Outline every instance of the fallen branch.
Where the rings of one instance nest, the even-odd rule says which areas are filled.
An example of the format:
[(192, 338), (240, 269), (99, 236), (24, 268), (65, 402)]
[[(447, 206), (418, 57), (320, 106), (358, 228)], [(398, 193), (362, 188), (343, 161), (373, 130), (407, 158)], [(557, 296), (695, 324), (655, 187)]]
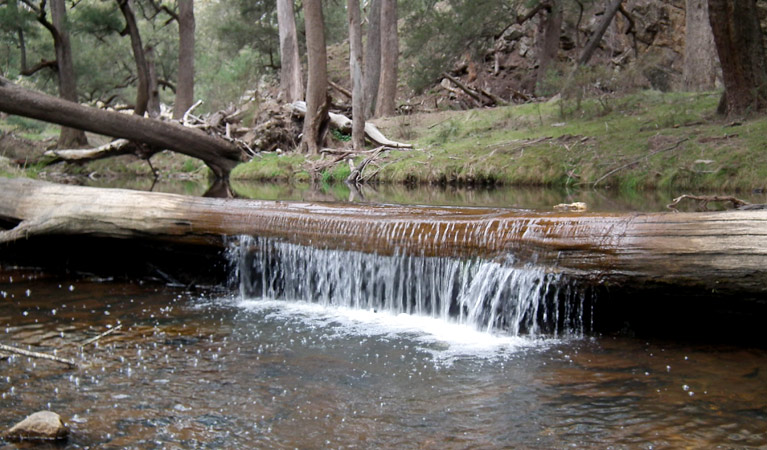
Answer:
[(643, 159), (646, 159), (656, 154), (673, 150), (679, 147), (683, 143), (689, 140), (689, 138), (683, 138), (675, 143), (674, 145), (658, 150), (649, 153), (628, 163), (618, 167), (610, 171), (602, 176), (593, 183), (591, 187), (596, 187), (600, 182), (612, 175), (624, 169), (632, 166), (638, 163)]
[(70, 161), (79, 161), (101, 159), (131, 153), (135, 150), (136, 145), (125, 139), (118, 139), (106, 144), (95, 148), (85, 149), (65, 149), (57, 150), (55, 149), (46, 151), (43, 155), (55, 158), (59, 160)]
[(328, 85), (329, 83), (330, 87), (334, 89), (346, 97), (350, 99), (352, 98), (352, 96), (351, 92), (334, 82), (330, 80), (328, 80)]
[(495, 104), (502, 106), (506, 106), (510, 103), (500, 97), (484, 89), (480, 89), (480, 93), (492, 100)]
[(443, 72), (441, 75), (450, 81), (454, 84), (473, 99), (481, 106), (485, 103), (482, 100), (479, 94), (478, 94), (469, 88), (454, 77), (453, 77), (446, 72)]
[(77, 367), (77, 363), (73, 360), (62, 358), (44, 353), (37, 352), (20, 349), (15, 347), (2, 344), (0, 344), (0, 350), (11, 353), (39, 359), (44, 359), (68, 365), (71, 367)]
[(750, 204), (750, 203), (732, 196), (700, 196), (685, 194), (674, 199), (671, 203), (667, 205), (667, 208), (676, 210), (676, 206), (683, 200), (687, 199), (697, 201), (701, 210), (706, 210), (707, 204), (710, 202), (731, 202), (734, 208), (739, 208)]
[(122, 328), (122, 324), (120, 324), (94, 337), (87, 340), (80, 345), (81, 348), (93, 343), (99, 340), (104, 337), (109, 335)]
[[(373, 123), (365, 122), (365, 134), (368, 140), (380, 146), (384, 146), (394, 148), (413, 148), (412, 144), (403, 143), (390, 140), (383, 135)], [(347, 133), (351, 131), (352, 124), (352, 120), (341, 114), (329, 112), (330, 126), (333, 128)], [(291, 109), (298, 115), (303, 117), (306, 111), (306, 104), (302, 101), (298, 101), (291, 104)]]
[(388, 147), (382, 146), (376, 149), (372, 154), (367, 157), (355, 168), (353, 168), (349, 176), (347, 177), (346, 182), (358, 187), (365, 183), (367, 181), (363, 178), (362, 174), (367, 165), (376, 159), (383, 151), (388, 150)]

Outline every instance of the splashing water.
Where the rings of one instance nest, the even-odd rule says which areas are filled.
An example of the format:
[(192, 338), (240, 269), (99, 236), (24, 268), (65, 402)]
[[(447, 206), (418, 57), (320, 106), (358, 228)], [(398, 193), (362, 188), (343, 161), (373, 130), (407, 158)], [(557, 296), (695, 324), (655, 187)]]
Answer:
[(482, 331), (513, 336), (580, 335), (590, 326), (592, 302), (586, 292), (570, 285), (559, 275), (533, 265), (516, 266), (512, 257), (498, 260), (419, 256), (400, 252), (390, 255), (343, 250), (323, 249), (294, 244), (270, 238), (243, 236), (231, 247), (230, 256), (235, 280), (244, 299), (276, 299), (316, 303), (323, 306), (420, 316), (467, 325)]

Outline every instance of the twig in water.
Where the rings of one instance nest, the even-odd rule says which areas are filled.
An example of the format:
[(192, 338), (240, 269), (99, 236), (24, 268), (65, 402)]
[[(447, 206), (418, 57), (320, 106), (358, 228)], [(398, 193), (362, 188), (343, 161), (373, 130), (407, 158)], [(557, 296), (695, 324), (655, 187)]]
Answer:
[(731, 202), (734, 208), (739, 208), (750, 204), (750, 203), (732, 196), (700, 196), (685, 194), (674, 199), (671, 203), (667, 205), (667, 208), (676, 210), (676, 207), (682, 200), (687, 199), (698, 201), (700, 209), (705, 210), (708, 203), (711, 202)]
[(37, 352), (20, 349), (15, 347), (2, 344), (0, 344), (0, 350), (11, 353), (40, 359), (44, 359), (69, 365), (71, 367), (77, 367), (77, 364), (74, 360), (62, 358), (44, 353)]
[(122, 324), (120, 324), (94, 337), (87, 340), (80, 345), (81, 348), (86, 346), (97, 341), (106, 336), (122, 328)]

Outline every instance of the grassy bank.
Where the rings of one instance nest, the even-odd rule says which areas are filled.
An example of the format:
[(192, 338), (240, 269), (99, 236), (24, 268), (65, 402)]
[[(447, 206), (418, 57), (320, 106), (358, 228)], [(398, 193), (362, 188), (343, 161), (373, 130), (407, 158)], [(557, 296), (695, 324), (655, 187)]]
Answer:
[[(767, 183), (767, 117), (735, 122), (724, 122), (713, 114), (720, 96), (718, 92), (693, 94), (647, 91), (624, 97), (586, 100), (578, 107), (574, 101), (559, 101), (468, 111), (448, 111), (397, 117), (376, 121), (380, 128), (391, 138), (415, 143), (416, 150), (388, 152), (368, 168), (366, 174), (377, 172), (375, 179), (381, 182), (396, 183), (496, 184), (526, 186), (596, 186), (633, 190), (658, 188), (730, 191), (762, 189)], [(235, 169), (233, 179), (305, 181), (310, 178), (309, 164), (301, 154), (267, 154)], [(348, 164), (343, 162), (318, 174), (323, 181), (343, 180), (349, 172)]]

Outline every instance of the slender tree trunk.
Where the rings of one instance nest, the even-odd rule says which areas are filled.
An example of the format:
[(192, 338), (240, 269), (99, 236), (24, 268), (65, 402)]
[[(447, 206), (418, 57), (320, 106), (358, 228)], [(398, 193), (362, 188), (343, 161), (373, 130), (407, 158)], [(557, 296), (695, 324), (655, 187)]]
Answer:
[(131, 4), (131, 0), (116, 0), (118, 4), (126, 22), (126, 32), (129, 36), (136, 66), (138, 82), (136, 100), (134, 111), (136, 115), (143, 116), (147, 110), (147, 105), (149, 98), (149, 83), (148, 68), (140, 35), (136, 20)]
[(178, 16), (179, 38), (178, 71), (178, 76), (176, 90), (176, 97), (174, 107), (174, 119), (181, 119), (186, 111), (193, 105), (194, 101), (195, 69), (195, 27), (194, 4), (194, 0), (179, 0), (179, 12)]
[(354, 150), (358, 151), (364, 149), (364, 136), (365, 121), (363, 79), (363, 58), (362, 51), (361, 18), (359, 0), (347, 0), (347, 10), (349, 18), (350, 54), (350, 66), (352, 82), (352, 141)]
[(382, 116), (393, 115), (396, 110), (396, 102), (398, 67), (399, 49), (397, 27), (398, 14), (397, 13), (397, 0), (382, 0), (381, 11), (381, 74), (376, 109), (377, 116)]
[(558, 52), (563, 18), (562, 9), (562, 5), (560, 0), (553, 0), (547, 13), (541, 21), (539, 26), (539, 30), (542, 37), (539, 43), (538, 52), (538, 65), (536, 81), (536, 90), (540, 92), (545, 82), (548, 69), (551, 63), (556, 57)]
[(152, 46), (148, 45), (144, 51), (147, 67), (147, 89), (148, 93), (147, 110), (149, 117), (156, 118), (160, 116), (161, 109), (159, 94), (159, 86), (156, 71), (154, 49)]
[(619, 10), (623, 0), (613, 0), (613, 2), (608, 6), (597, 29), (592, 36), (591, 36), (578, 61), (579, 66), (584, 66), (588, 64), (599, 45), (606, 31), (613, 20), (616, 14)]
[(300, 61), (294, 9), (294, 0), (277, 0), (278, 25), (279, 31), (281, 63), (280, 79), (281, 89), (285, 97), (286, 102), (291, 103), (298, 101), (303, 100), (304, 96), (303, 76)]
[(327, 88), (328, 84), (327, 69), (327, 58), (322, 7), (321, 0), (304, 0), (304, 7), (308, 68), (307, 93), (306, 97), (307, 111), (304, 122), (302, 145), (303, 151), (312, 154), (318, 154), (321, 136), (321, 129), (323, 122), (326, 122), (327, 110)]
[(381, 0), (371, 0), (369, 4), (367, 39), (365, 46), (364, 57), (364, 81), (365, 103), (365, 116), (369, 118), (374, 116), (380, 79), (381, 67)]
[(721, 64), (725, 89), (719, 112), (730, 116), (756, 112), (767, 109), (767, 72), (762, 31), (760, 27), (755, 0), (708, 0), (709, 17), (717, 50)]
[[(76, 85), (76, 77), (67, 25), (65, 0), (52, 0), (50, 4), (52, 22), (55, 29), (54, 40), (58, 73), (59, 96), (63, 99), (74, 102), (78, 101)], [(82, 130), (62, 127), (57, 144), (57, 148), (74, 148), (87, 145), (87, 138)]]
[(684, 57), (683, 76), (684, 89), (688, 91), (701, 91), (715, 89), (717, 70), (719, 65), (712, 30), (709, 19), (708, 8), (708, 0), (686, 0), (685, 53)]

